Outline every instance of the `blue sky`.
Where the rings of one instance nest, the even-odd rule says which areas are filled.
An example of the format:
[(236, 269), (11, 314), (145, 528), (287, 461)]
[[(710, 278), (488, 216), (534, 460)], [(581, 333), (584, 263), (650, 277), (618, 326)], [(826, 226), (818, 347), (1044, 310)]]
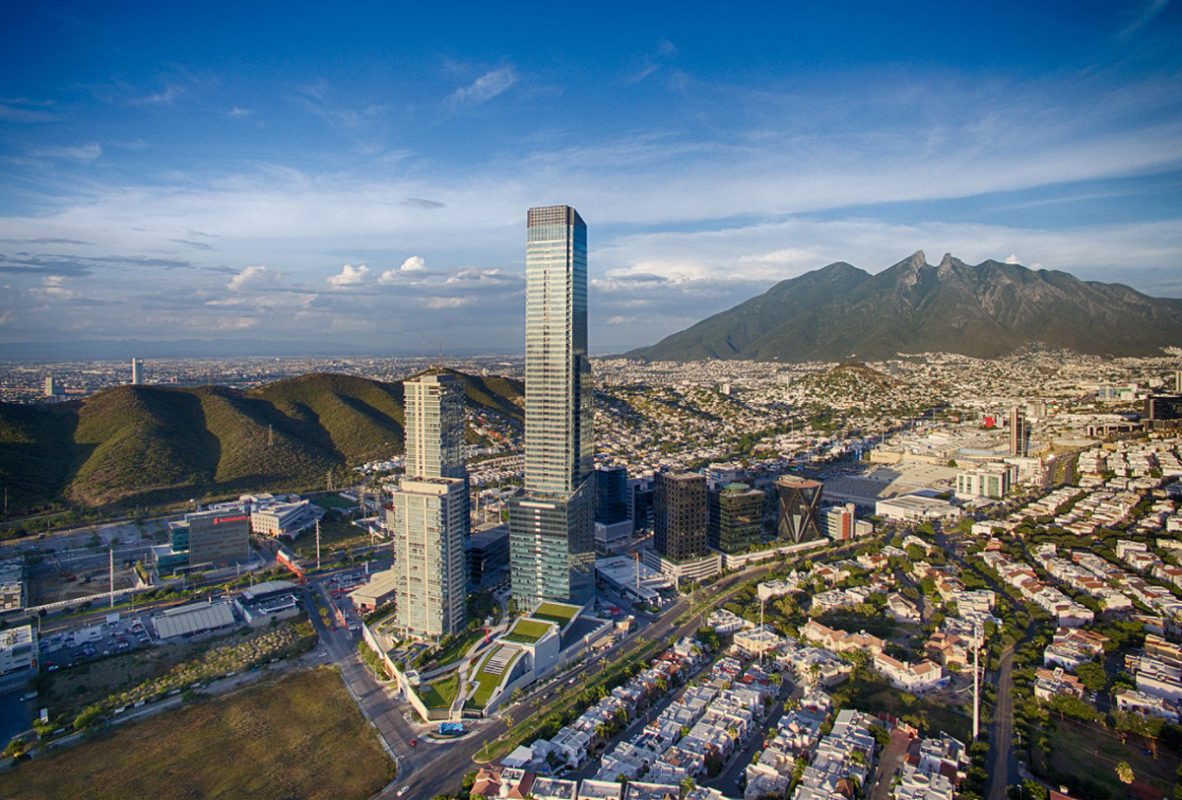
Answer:
[(883, 3), (473, 4), (58, 3), (9, 1), (0, 10), (0, 356), (5, 344), (100, 339), (297, 339), (401, 351), (522, 349), (524, 222), (528, 206), (568, 202), (587, 220), (590, 231), (592, 348), (603, 353), (646, 344), (793, 276), (841, 259), (876, 273), (922, 248), (933, 262), (948, 251), (972, 263), (993, 257), (1132, 285), (1155, 295), (1182, 296), (1182, 10), (1165, 0), (1118, 3)]

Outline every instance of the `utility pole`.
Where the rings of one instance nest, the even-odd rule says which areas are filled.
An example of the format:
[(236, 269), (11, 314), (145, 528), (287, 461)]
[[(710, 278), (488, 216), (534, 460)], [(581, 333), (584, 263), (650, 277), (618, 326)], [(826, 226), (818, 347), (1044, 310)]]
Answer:
[(978, 630), (978, 624), (974, 622), (974, 690), (973, 713), (973, 739), (976, 740), (979, 735), (979, 720), (980, 698), (979, 684), (980, 680), (979, 661), (979, 656), (980, 640)]
[(316, 542), (317, 571), (319, 570), (321, 565), (320, 544), (320, 523), (317, 519), (315, 528)]
[[(764, 625), (764, 612), (766, 600), (761, 596), (760, 615), (760, 630), (762, 634), (765, 630)], [(762, 667), (763, 659), (763, 647), (761, 642), (759, 657), (759, 661), (760, 667)]]
[(114, 606), (114, 549), (112, 544), (109, 549), (109, 604), (112, 609)]

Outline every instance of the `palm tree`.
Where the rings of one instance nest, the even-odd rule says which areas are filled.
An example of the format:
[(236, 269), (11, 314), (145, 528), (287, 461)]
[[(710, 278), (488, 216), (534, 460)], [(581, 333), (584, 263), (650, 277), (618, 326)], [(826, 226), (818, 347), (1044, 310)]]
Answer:
[(1134, 773), (1130, 765), (1125, 761), (1121, 761), (1116, 765), (1115, 770), (1117, 776), (1121, 783), (1128, 785), (1132, 783), (1135, 778)]

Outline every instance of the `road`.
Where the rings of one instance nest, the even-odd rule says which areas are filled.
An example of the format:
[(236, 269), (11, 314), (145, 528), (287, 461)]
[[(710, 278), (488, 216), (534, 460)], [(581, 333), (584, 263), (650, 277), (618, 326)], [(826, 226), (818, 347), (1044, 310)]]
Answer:
[(1012, 665), (1014, 649), (1012, 643), (1002, 651), (1000, 658), (994, 714), (989, 736), (990, 748), (987, 762), (988, 786), (985, 796), (987, 800), (1005, 800), (1007, 787), (1018, 782), (1017, 760), (1013, 746)]
[(902, 765), (913, 737), (901, 727), (897, 727), (892, 730), (890, 739), (883, 752), (876, 767), (875, 780), (869, 800), (887, 800), (891, 797), (893, 779)]
[(703, 780), (702, 785), (735, 795), (741, 779), (745, 774), (747, 766), (751, 764), (755, 752), (762, 749), (766, 732), (775, 730), (784, 713), (784, 701), (795, 692), (795, 686), (792, 681), (784, 679), (770, 714), (755, 730), (746, 744), (728, 760), (727, 765), (716, 778)]

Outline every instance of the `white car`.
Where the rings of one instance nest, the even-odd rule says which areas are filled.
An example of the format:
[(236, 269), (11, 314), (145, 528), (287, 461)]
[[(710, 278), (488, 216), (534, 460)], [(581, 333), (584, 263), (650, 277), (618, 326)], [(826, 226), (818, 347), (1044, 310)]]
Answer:
[(403, 786), (398, 790), (397, 795), (399, 797), (405, 795), (409, 788), (408, 786)]

